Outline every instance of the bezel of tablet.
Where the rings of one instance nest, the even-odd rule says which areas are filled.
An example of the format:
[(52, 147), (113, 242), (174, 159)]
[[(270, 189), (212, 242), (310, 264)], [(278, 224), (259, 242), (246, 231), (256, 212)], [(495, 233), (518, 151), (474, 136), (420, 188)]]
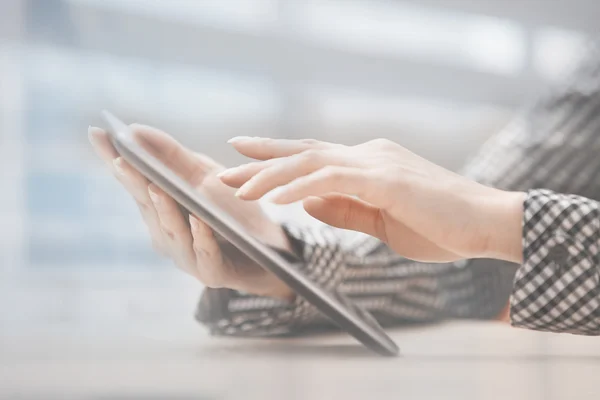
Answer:
[(253, 237), (243, 227), (240, 223), (222, 211), (140, 145), (136, 141), (129, 127), (109, 112), (104, 110), (101, 115), (108, 126), (108, 134), (118, 153), (130, 164), (151, 181), (175, 199), (183, 208), (203, 221), (217, 233), (251, 259), (274, 274), (298, 294), (315, 306), (341, 328), (349, 333), (366, 346), (381, 355), (398, 355), (399, 349), (371, 315), (354, 304), (346, 297), (336, 292), (329, 292), (314, 283), (295, 266), (276, 251)]

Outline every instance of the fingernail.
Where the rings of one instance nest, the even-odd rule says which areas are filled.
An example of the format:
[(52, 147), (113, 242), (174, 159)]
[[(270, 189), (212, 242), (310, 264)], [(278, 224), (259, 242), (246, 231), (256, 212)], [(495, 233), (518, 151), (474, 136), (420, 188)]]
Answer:
[(117, 173), (122, 176), (125, 176), (125, 174), (122, 163), (122, 158), (120, 157), (117, 158), (113, 160), (113, 165)]
[(153, 184), (152, 184), (148, 186), (148, 190), (149, 196), (151, 200), (155, 205), (159, 205), (160, 203), (160, 196), (154, 191), (155, 189)]
[(194, 216), (190, 215), (189, 218), (190, 225), (193, 231), (194, 229), (194, 231), (198, 230), (199, 226), (198, 222)]
[(227, 143), (239, 143), (245, 141), (253, 140), (253, 138), (246, 136), (239, 136), (229, 139)]
[(236, 191), (235, 196), (235, 197), (240, 198), (242, 198), (247, 194), (248, 190), (246, 187), (242, 186), (241, 188)]
[(88, 131), (88, 139), (94, 146), (96, 143), (96, 139), (94, 136), (94, 126), (93, 128), (90, 124), (88, 127), (87, 133)]
[(237, 167), (232, 168), (226, 169), (220, 172), (216, 175), (219, 179), (220, 178), (231, 175), (235, 174), (237, 170)]

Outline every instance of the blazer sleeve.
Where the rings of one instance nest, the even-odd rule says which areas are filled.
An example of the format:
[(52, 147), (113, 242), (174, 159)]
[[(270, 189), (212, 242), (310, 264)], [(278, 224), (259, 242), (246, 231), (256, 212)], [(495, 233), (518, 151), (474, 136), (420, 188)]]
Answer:
[[(367, 311), (383, 325), (432, 322), (448, 318), (494, 319), (505, 309), (510, 295), (516, 266), (492, 260), (472, 260), (441, 264), (415, 262), (401, 257), (379, 240), (360, 234), (356, 239), (341, 238), (339, 230), (320, 228), (297, 227), (286, 225), (284, 229), (302, 261), (297, 266), (310, 279), (328, 291), (335, 291), (346, 296), (357, 306)], [(330, 329), (335, 326), (311, 304), (299, 297), (291, 303), (223, 288), (218, 289), (206, 288), (197, 307), (196, 318), (214, 335), (237, 336), (270, 336), (293, 335), (312, 329)]]
[(588, 335), (600, 335), (600, 259), (599, 255), (600, 237), (600, 218), (598, 202), (580, 196), (560, 194), (547, 190), (530, 190), (524, 204), (523, 235), (523, 264), (516, 272), (511, 299), (510, 317), (514, 326), (537, 330)]

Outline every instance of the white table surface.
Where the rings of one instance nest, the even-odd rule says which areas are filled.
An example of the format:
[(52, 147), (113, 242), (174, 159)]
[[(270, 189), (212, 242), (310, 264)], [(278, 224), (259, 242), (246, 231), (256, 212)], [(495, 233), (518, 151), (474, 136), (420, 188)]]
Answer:
[(345, 334), (330, 334), (298, 338), (270, 339), (211, 338), (191, 320), (176, 326), (115, 330), (112, 335), (71, 332), (67, 329), (51, 331), (0, 335), (0, 399), (137, 399), (148, 398), (181, 399), (414, 399), (600, 399), (600, 339), (522, 331), (499, 323), (477, 322), (460, 322), (390, 330), (403, 354), (396, 358), (385, 358), (372, 354)]

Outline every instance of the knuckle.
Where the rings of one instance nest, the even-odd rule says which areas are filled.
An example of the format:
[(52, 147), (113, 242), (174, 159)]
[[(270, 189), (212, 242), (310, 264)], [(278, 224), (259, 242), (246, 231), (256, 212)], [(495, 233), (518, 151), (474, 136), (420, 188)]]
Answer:
[(302, 159), (307, 161), (312, 162), (319, 160), (322, 158), (322, 152), (318, 150), (313, 149), (309, 149), (309, 150), (302, 152), (300, 155)]
[(396, 145), (394, 142), (388, 139), (384, 138), (377, 138), (379, 139), (374, 139), (366, 143), (368, 145), (375, 148), (380, 149), (388, 149)]
[(341, 178), (343, 175), (343, 170), (336, 166), (327, 166), (322, 169), (322, 174), (326, 177), (330, 178), (337, 179)]
[(210, 254), (209, 253), (203, 245), (198, 241), (194, 240), (192, 246), (192, 248), (196, 255), (201, 258), (205, 259), (210, 258)]
[(164, 209), (164, 203), (167, 198), (162, 190), (158, 189), (154, 189), (150, 192), (149, 197), (151, 202), (160, 209)]
[(320, 141), (310, 138), (305, 138), (307, 139), (302, 139), (301, 138), (300, 143), (310, 146), (315, 146), (320, 144)]
[(176, 236), (175, 232), (168, 227), (163, 224), (161, 224), (160, 227), (161, 231), (167, 238), (171, 240), (175, 240)]

